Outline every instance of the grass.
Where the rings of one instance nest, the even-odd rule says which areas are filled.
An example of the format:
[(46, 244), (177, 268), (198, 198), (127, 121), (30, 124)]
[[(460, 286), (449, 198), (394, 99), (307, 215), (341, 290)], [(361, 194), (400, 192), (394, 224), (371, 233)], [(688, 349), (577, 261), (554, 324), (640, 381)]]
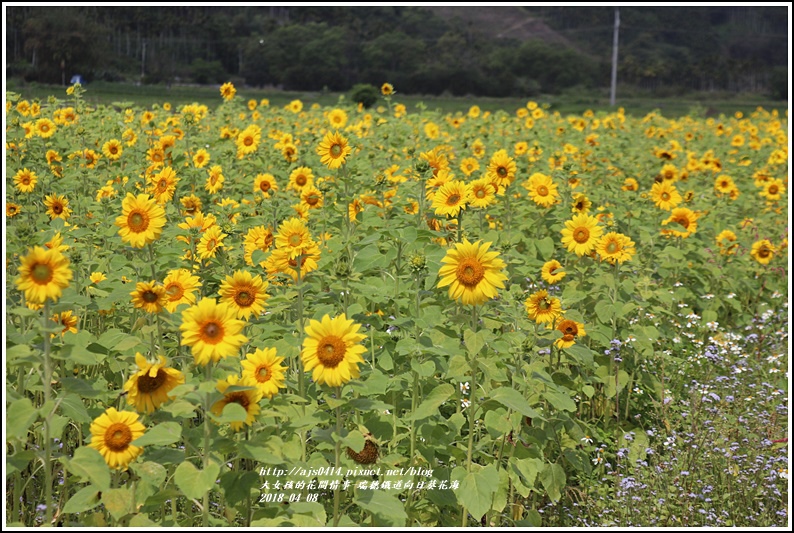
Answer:
[[(443, 113), (466, 113), (475, 102), (484, 111), (494, 112), (502, 110), (512, 114), (530, 100), (549, 105), (551, 110), (564, 114), (580, 114), (587, 110), (610, 111), (608, 90), (600, 89), (591, 91), (579, 90), (560, 95), (541, 95), (523, 98), (461, 97), (396, 94), (394, 101), (405, 104), (410, 112), (417, 109), (417, 105), (424, 103), (428, 110), (437, 110)], [(724, 114), (731, 115), (738, 111), (748, 114), (760, 106), (770, 111), (775, 109), (782, 115), (787, 108), (786, 102), (752, 94), (694, 93), (679, 97), (659, 97), (648, 95), (621, 97), (619, 92), (617, 102), (629, 115), (642, 116), (657, 109), (666, 117), (674, 118), (689, 115), (699, 116)], [(221, 102), (217, 86), (157, 85), (137, 85), (125, 83), (94, 82), (86, 86), (86, 101), (98, 105), (136, 105), (147, 107), (167, 101), (176, 106), (196, 102), (216, 108)], [(238, 95), (245, 99), (269, 99), (272, 106), (283, 106), (295, 99), (300, 99), (307, 105), (317, 103), (323, 106), (336, 106), (345, 95), (341, 93), (282, 91), (271, 89), (239, 88)], [(34, 83), (27, 84), (17, 79), (8, 79), (6, 89), (20, 94), (23, 99), (45, 101), (50, 95), (64, 95), (64, 87)]]

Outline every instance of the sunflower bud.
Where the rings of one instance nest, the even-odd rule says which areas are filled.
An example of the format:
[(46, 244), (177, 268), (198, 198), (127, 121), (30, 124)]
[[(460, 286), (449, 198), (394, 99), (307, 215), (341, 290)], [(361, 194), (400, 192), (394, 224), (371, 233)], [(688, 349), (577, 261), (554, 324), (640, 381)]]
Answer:
[(347, 255), (341, 255), (338, 260), (336, 266), (335, 272), (337, 277), (344, 279), (348, 277), (351, 272), (349, 259)]
[(409, 259), (409, 267), (411, 271), (414, 275), (419, 275), (424, 274), (427, 270), (427, 260), (425, 255), (420, 251), (416, 251)]

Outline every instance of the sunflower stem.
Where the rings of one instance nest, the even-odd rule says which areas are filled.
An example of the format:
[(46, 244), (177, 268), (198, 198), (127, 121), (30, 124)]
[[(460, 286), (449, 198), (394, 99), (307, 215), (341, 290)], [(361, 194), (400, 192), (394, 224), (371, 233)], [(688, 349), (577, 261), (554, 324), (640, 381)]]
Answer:
[[(44, 470), (45, 478), (44, 482), (45, 486), (45, 520), (44, 525), (51, 528), (53, 515), (52, 494), (51, 444), (51, 412), (44, 417)], [(44, 328), (42, 332), (44, 344), (44, 374), (43, 378), (44, 398), (45, 407), (51, 399), (52, 391), (51, 392), (52, 370), (50, 355), (50, 334), (47, 330), (49, 325), (49, 300), (45, 300), (42, 323)]]
[[(470, 391), (470, 402), (468, 408), (468, 430), (469, 430), (467, 451), (466, 468), (467, 472), (471, 472), (473, 453), (475, 426), (475, 417), (477, 385), (476, 379), (478, 368), (476, 355), (467, 350), (468, 361), (471, 368)], [(472, 317), (471, 322), (472, 332), (476, 334), (477, 328), (477, 307), (475, 304), (472, 308)], [(465, 504), (462, 508), (462, 527), (467, 527), (468, 515)]]
[[(342, 421), (341, 406), (337, 405), (335, 409), (336, 413), (336, 436), (337, 436), (335, 444), (335, 468), (338, 472), (341, 466), (341, 443)], [(333, 524), (336, 528), (340, 519), (340, 508), (341, 490), (339, 485), (334, 492), (334, 515)], [(337, 401), (341, 401), (341, 393), (342, 389), (340, 385), (336, 389), (336, 393)]]
[(464, 212), (461, 208), (458, 214), (457, 226), (457, 241), (458, 243), (462, 242), (463, 217)]
[[(203, 457), (203, 469), (205, 472), (209, 464), (209, 456), (210, 436), (211, 432), (209, 416), (210, 406), (210, 392), (207, 392), (204, 399), (204, 445), (202, 453)], [(202, 515), (202, 523), (203, 527), (208, 527), (209, 523), (209, 490), (207, 490), (203, 496)], [(205, 381), (210, 382), (212, 378), (212, 360), (209, 360), (205, 368)]]
[[(299, 324), (298, 333), (298, 356), (295, 360), (295, 365), (294, 369), (298, 374), (299, 394), (301, 398), (305, 398), (305, 378), (304, 373), (300, 367), (300, 353), (303, 342), (304, 328), (303, 290), (301, 272), (302, 253), (296, 259), (297, 268), (296, 269), (297, 277), (296, 284), (298, 292), (298, 320)], [(305, 431), (301, 430), (300, 435), (302, 454), (302, 461), (306, 462), (306, 455), (307, 451)], [(305, 404), (302, 404), (302, 412), (305, 417)]]

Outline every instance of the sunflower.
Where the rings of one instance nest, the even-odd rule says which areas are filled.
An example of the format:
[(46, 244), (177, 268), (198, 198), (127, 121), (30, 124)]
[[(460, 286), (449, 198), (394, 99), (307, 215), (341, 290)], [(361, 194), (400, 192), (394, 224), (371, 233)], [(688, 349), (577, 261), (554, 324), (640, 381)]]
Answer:
[(461, 210), (465, 209), (467, 203), (470, 199), (471, 195), (471, 188), (462, 181), (454, 180), (443, 184), (434, 194), (432, 206), (436, 215), (443, 216), (457, 217)]
[(256, 318), (264, 309), (264, 305), (269, 297), (266, 292), (268, 285), (259, 275), (253, 276), (249, 271), (235, 271), (233, 276), (227, 276), (221, 284), (219, 292), (220, 298), (219, 303), (226, 303), (236, 311), (236, 318), (246, 320), (253, 314)]
[(785, 194), (786, 188), (782, 179), (772, 179), (763, 184), (763, 190), (759, 194), (768, 200), (773, 201), (781, 200), (781, 196)]
[(302, 251), (314, 244), (309, 233), (308, 229), (300, 219), (293, 217), (280, 225), (275, 241), (277, 248), (289, 251), (290, 258), (294, 258), (304, 252)]
[(222, 172), (222, 167), (219, 165), (213, 165), (209, 170), (209, 175), (205, 184), (205, 188), (210, 194), (214, 194), (218, 192), (222, 189), (225, 179)]
[(501, 191), (514, 181), (517, 167), (515, 161), (508, 155), (506, 150), (502, 149), (497, 151), (492, 157), (487, 168), (487, 176)]
[(25, 168), (18, 171), (13, 178), (16, 188), (19, 192), (26, 193), (32, 193), (37, 182), (37, 176), (34, 172)]
[(423, 129), (426, 136), (430, 139), (437, 139), (440, 134), (440, 130), (437, 124), (429, 120), (425, 125)]
[(182, 312), (182, 323), (180, 327), (182, 334), (181, 345), (191, 347), (196, 364), (203, 365), (211, 361), (216, 362), (223, 358), (236, 354), (243, 343), (247, 342), (248, 338), (240, 333), (244, 327), (246, 323), (235, 318), (237, 313), (235, 309), (226, 303), (216, 303), (215, 299), (205, 298)]
[(557, 325), (556, 329), (562, 333), (563, 335), (555, 341), (555, 345), (559, 348), (567, 348), (573, 346), (575, 343), (575, 338), (587, 335), (586, 334), (583, 324), (569, 319), (564, 319)]
[(573, 201), (571, 208), (572, 212), (577, 213), (587, 213), (592, 206), (592, 202), (588, 199), (586, 195), (581, 193), (574, 196)]
[(236, 89), (231, 82), (228, 82), (223, 84), (220, 88), (220, 93), (224, 100), (228, 102), (232, 100), (236, 94)]
[(79, 320), (78, 316), (73, 315), (73, 311), (69, 310), (54, 314), (52, 317), (52, 321), (63, 327), (61, 332), (61, 336), (64, 336), (67, 332), (76, 333), (78, 332), (77, 325)]
[(496, 197), (497, 187), (487, 178), (481, 178), (470, 183), (469, 186), (471, 193), (469, 204), (474, 207), (479, 208), (483, 208), (496, 202)]
[(730, 194), (732, 190), (736, 188), (735, 183), (731, 177), (727, 175), (719, 175), (715, 180), (714, 187), (717, 192), (721, 194)]
[(37, 246), (29, 250), (28, 254), (21, 259), (21, 263), (18, 269), (19, 275), (15, 282), (19, 290), (24, 292), (26, 301), (38, 304), (44, 304), (47, 299), (57, 301), (72, 278), (72, 272), (69, 266), (69, 261), (58, 249), (48, 249)]
[(44, 204), (47, 208), (46, 214), (53, 220), (56, 218), (60, 218), (66, 220), (70, 217), (71, 211), (69, 208), (69, 203), (68, 198), (55, 194), (45, 196)]
[(460, 169), (466, 177), (470, 177), (472, 174), (480, 169), (479, 162), (474, 157), (463, 158), (460, 165)]
[(8, 218), (13, 218), (21, 212), (21, 205), (11, 202), (7, 202), (5, 211)]
[(241, 131), (237, 138), (236, 144), (237, 148), (237, 157), (240, 158), (255, 152), (258, 148), (259, 143), (261, 139), (261, 128), (255, 125), (251, 125)]
[(135, 359), (138, 371), (131, 376), (124, 385), (124, 390), (127, 394), (127, 403), (140, 412), (151, 413), (164, 403), (173, 398), (168, 393), (177, 386), (186, 382), (183, 373), (176, 369), (168, 367), (165, 357), (159, 355), (159, 363), (151, 363), (140, 353), (136, 353)]
[(178, 224), (178, 227), (189, 232), (188, 236), (178, 235), (176, 239), (189, 245), (200, 238), (208, 229), (216, 225), (216, 216), (210, 213), (205, 216), (201, 211), (197, 211), (194, 216), (187, 216), (184, 222)]
[(561, 303), (559, 299), (555, 297), (549, 297), (547, 290), (540, 290), (529, 297), (525, 302), (525, 309), (529, 318), (536, 321), (536, 323), (553, 323), (558, 317), (562, 315)]
[(301, 193), (301, 206), (307, 209), (321, 209), (324, 203), (322, 194), (320, 190), (313, 186), (305, 188)]
[(455, 248), (448, 250), (446, 255), (442, 260), (443, 265), (439, 271), (439, 288), (449, 285), (449, 297), (460, 301), (466, 305), (476, 305), (481, 304), (496, 296), (498, 288), (504, 288), (504, 282), (508, 278), (502, 271), (506, 265), (499, 257), (499, 253), (494, 251), (488, 252), (491, 242), (480, 245), (480, 240), (473, 244), (464, 238), (463, 242), (455, 244)]
[(716, 237), (716, 243), (720, 249), (720, 253), (724, 255), (731, 255), (735, 253), (735, 249), (738, 247), (738, 243), (735, 242), (737, 238), (734, 232), (726, 229), (720, 232)]
[(190, 270), (185, 269), (170, 270), (163, 282), (163, 287), (165, 294), (165, 301), (164, 305), (168, 312), (173, 313), (180, 304), (184, 304), (195, 305), (196, 299), (194, 293), (201, 285), (198, 276), (192, 275)]
[(193, 194), (181, 197), (180, 200), (183, 210), (182, 215), (185, 216), (192, 215), (196, 213), (201, 211), (202, 207), (202, 203), (200, 198)]
[(311, 168), (307, 167), (298, 167), (291, 172), (287, 189), (292, 189), (299, 193), (303, 191), (305, 188), (313, 186), (314, 178)]
[(565, 222), (565, 228), (561, 230), (562, 236), (562, 244), (566, 246), (568, 250), (575, 253), (580, 256), (590, 253), (595, 247), (604, 230), (598, 224), (597, 218), (584, 214), (578, 214), (573, 217), (573, 219)]
[(541, 276), (546, 283), (553, 284), (559, 282), (566, 276), (566, 272), (560, 270), (562, 266), (560, 262), (556, 260), (551, 260), (543, 264), (541, 271)]
[(211, 158), (210, 153), (204, 148), (197, 150), (192, 159), (195, 168), (204, 168), (209, 162)]
[(432, 169), (433, 177), (437, 177), (442, 171), (448, 171), (450, 167), (449, 161), (447, 157), (443, 152), (441, 146), (438, 146), (429, 151), (420, 153), (420, 160), (427, 162), (427, 165)]
[(763, 239), (753, 243), (751, 250), (751, 256), (762, 265), (767, 265), (773, 258), (778, 249), (767, 239)]
[(620, 264), (631, 259), (636, 252), (634, 248), (635, 244), (628, 236), (614, 232), (609, 232), (601, 237), (596, 246), (596, 251), (600, 256), (602, 260), (605, 260), (613, 264), (616, 262)]
[(367, 336), (358, 332), (361, 326), (349, 319), (343, 314), (332, 319), (327, 313), (320, 321), (311, 320), (305, 329), (306, 337), (303, 342), (301, 356), (304, 366), (304, 371), (312, 371), (312, 379), (319, 384), (326, 384), (332, 387), (338, 387), (352, 379), (359, 378), (358, 364), (364, 362), (362, 355), (367, 349), (359, 343)]
[(682, 231), (675, 229), (669, 229), (662, 230), (662, 234), (669, 236), (674, 236), (684, 238), (688, 237), (696, 232), (698, 214), (687, 208), (677, 208), (672, 210), (670, 217), (663, 221), (661, 225), (666, 225), (672, 223), (678, 224), (682, 227), (684, 231)]
[[(274, 238), (271, 229), (264, 226), (257, 226), (248, 230), (244, 242), (244, 258), (246, 263), (250, 266), (254, 266), (253, 259), (253, 255), (254, 251), (259, 250), (266, 252), (273, 246)], [(264, 267), (265, 260), (259, 262), (259, 267)]]
[[(255, 381), (244, 376), (241, 380), (237, 375), (230, 375), (224, 380), (219, 380), (216, 387), (218, 391), (225, 395), (223, 398), (214, 403), (211, 409), (212, 413), (219, 417), (221, 416), (226, 405), (232, 403), (236, 403), (245, 409), (247, 415), (245, 421), (230, 422), (231, 429), (235, 431), (242, 429), (244, 424), (251, 426), (254, 422), (257, 416), (261, 411), (259, 404), (262, 394), (256, 385)], [(229, 387), (250, 387), (249, 389), (239, 390), (233, 392), (225, 393)]]
[(679, 176), (677, 166), (670, 164), (665, 164), (659, 174), (665, 182), (673, 183), (677, 181)]
[(119, 160), (123, 152), (123, 148), (121, 142), (116, 139), (111, 139), (103, 144), (102, 149), (103, 154), (111, 161), (115, 161)]
[(271, 194), (279, 190), (274, 176), (268, 173), (263, 174), (258, 174), (255, 179), (253, 189), (253, 193), (260, 192), (265, 199), (270, 198)]
[(296, 114), (301, 112), (303, 108), (303, 104), (301, 100), (296, 99), (292, 101), (285, 107), (291, 111)]
[(352, 148), (348, 144), (348, 140), (337, 132), (332, 133), (328, 132), (320, 143), (316, 150), (321, 159), (321, 163), (325, 165), (332, 170), (337, 169), (344, 164), (347, 156), (352, 152)]
[(557, 185), (553, 183), (552, 178), (541, 173), (534, 173), (529, 179), (528, 187), (529, 195), (535, 203), (543, 207), (551, 207), (557, 202), (559, 195), (557, 189)]
[(44, 244), (45, 248), (49, 249), (56, 250), (62, 253), (69, 249), (69, 246), (63, 244), (63, 239), (59, 231), (54, 234), (52, 238)]
[(347, 123), (348, 119), (348, 115), (344, 110), (340, 109), (334, 109), (328, 112), (327, 118), (329, 123), (331, 127), (335, 129), (344, 128)]
[(129, 464), (143, 452), (143, 448), (129, 444), (145, 434), (145, 427), (138, 421), (139, 415), (133, 412), (125, 411), (118, 412), (112, 406), (92, 422), (90, 429), (92, 436), (90, 447), (99, 451), (110, 468), (126, 470)]
[(261, 395), (269, 399), (278, 393), (278, 389), (286, 387), (284, 383), (286, 367), (281, 365), (285, 358), (278, 356), (275, 348), (266, 348), (264, 349), (257, 349), (253, 354), (249, 353), (241, 363), (242, 367), (242, 377), (256, 383), (256, 386)]
[(165, 306), (166, 300), (166, 292), (164, 287), (160, 285), (155, 281), (149, 282), (138, 282), (136, 285), (136, 290), (130, 293), (134, 307), (142, 309), (148, 313), (160, 313)]
[(37, 120), (34, 127), (37, 135), (42, 138), (48, 138), (53, 136), (57, 129), (55, 123), (51, 120), (47, 118), (42, 118)]
[(152, 177), (149, 188), (146, 191), (152, 194), (158, 204), (164, 204), (172, 200), (176, 189), (176, 186), (180, 179), (176, 177), (175, 171), (170, 167), (165, 167), (156, 175)]
[[(289, 275), (296, 283), (298, 278), (298, 256), (292, 257), (288, 248), (275, 249), (263, 264), (269, 276), (274, 276), (279, 273)], [(301, 279), (304, 279), (308, 273), (317, 269), (320, 256), (320, 249), (314, 242), (303, 249), (300, 255), (300, 273)]]
[(390, 96), (394, 93), (394, 89), (392, 84), (388, 83), (383, 83), (381, 87), (381, 91), (382, 95), (386, 96)]
[(673, 184), (668, 182), (664, 182), (658, 183), (654, 183), (650, 195), (657, 207), (664, 210), (669, 211), (676, 207), (682, 201), (682, 197)]
[(159, 238), (166, 221), (164, 209), (146, 194), (135, 195), (128, 193), (122, 204), (122, 215), (116, 218), (115, 225), (120, 228), (118, 232), (124, 242), (128, 242), (132, 247), (141, 248)]
[(219, 248), (225, 247), (223, 240), (227, 235), (221, 231), (220, 227), (216, 225), (213, 225), (204, 232), (196, 248), (196, 252), (201, 259), (205, 259), (214, 258)]

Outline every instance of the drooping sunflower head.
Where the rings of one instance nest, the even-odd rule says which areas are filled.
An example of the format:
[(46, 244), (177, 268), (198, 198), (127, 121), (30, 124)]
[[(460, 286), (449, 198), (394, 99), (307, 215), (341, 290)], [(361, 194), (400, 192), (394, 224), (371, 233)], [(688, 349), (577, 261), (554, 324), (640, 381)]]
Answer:
[(367, 337), (363, 334), (359, 333), (360, 325), (349, 319), (343, 314), (333, 318), (326, 314), (320, 321), (311, 320), (305, 331), (307, 336), (304, 340), (301, 355), (304, 366), (304, 371), (312, 371), (312, 379), (317, 383), (337, 387), (360, 376), (358, 365), (364, 362), (362, 355), (367, 349), (359, 343)]
[(155, 363), (150, 362), (140, 353), (136, 353), (136, 364), (138, 369), (127, 381), (124, 386), (127, 397), (128, 404), (134, 407), (138, 412), (151, 413), (170, 399), (169, 392), (177, 386), (185, 382), (184, 375), (179, 370), (168, 367), (165, 357), (159, 355), (159, 361)]
[(263, 397), (271, 398), (278, 393), (278, 389), (286, 387), (284, 383), (286, 367), (281, 364), (285, 358), (278, 356), (275, 348), (266, 348), (264, 349), (257, 349), (253, 354), (249, 353), (241, 363), (243, 368), (242, 372), (243, 378), (247, 378), (255, 383)]
[[(257, 416), (261, 411), (259, 403), (263, 395), (256, 386), (256, 382), (245, 376), (241, 378), (235, 375), (230, 375), (224, 380), (217, 381), (217, 390), (225, 396), (212, 405), (211, 412), (217, 416), (221, 416), (225, 407), (231, 403), (235, 403), (243, 407), (246, 412), (246, 419), (243, 421), (238, 421), (230, 422), (230, 426), (234, 431), (238, 431), (242, 429), (244, 424), (249, 425), (253, 424)], [(231, 386), (240, 387), (248, 387), (247, 389), (230, 392), (226, 392)]]
[(145, 432), (145, 427), (140, 423), (138, 414), (133, 412), (125, 411), (120, 412), (111, 407), (91, 423), (90, 430), (93, 437), (89, 446), (97, 450), (103, 457), (110, 468), (126, 470), (129, 464), (143, 452), (143, 448), (131, 444), (131, 442), (141, 437)]
[(565, 271), (561, 270), (562, 266), (560, 262), (556, 260), (551, 260), (543, 264), (541, 271), (541, 276), (547, 283), (552, 284), (562, 280), (566, 275)]
[(462, 242), (456, 243), (454, 247), (448, 250), (446, 255), (442, 260), (443, 264), (439, 271), (438, 288), (449, 286), (449, 297), (460, 301), (466, 305), (479, 305), (497, 296), (497, 289), (504, 288), (504, 282), (508, 277), (502, 272), (506, 265), (499, 257), (499, 252), (488, 250), (492, 243), (488, 242), (483, 244), (478, 241), (472, 244), (465, 238)]
[(244, 321), (236, 319), (236, 310), (226, 303), (216, 303), (215, 299), (209, 298), (204, 298), (195, 305), (182, 312), (182, 323), (179, 330), (183, 331), (181, 345), (190, 346), (196, 363), (203, 366), (211, 361), (216, 362), (223, 358), (237, 354), (241, 345), (249, 340), (241, 332), (245, 325)]
[(751, 256), (762, 265), (767, 265), (773, 258), (778, 249), (767, 239), (761, 239), (753, 244), (751, 250)]
[(48, 249), (37, 246), (21, 259), (21, 264), (19, 268), (19, 276), (15, 282), (19, 290), (24, 292), (26, 301), (38, 304), (44, 304), (46, 300), (57, 301), (60, 297), (63, 289), (67, 288), (72, 278), (72, 271), (69, 267), (69, 260), (57, 249)]
[(575, 337), (585, 336), (584, 324), (568, 319), (564, 319), (557, 325), (556, 329), (562, 333), (562, 337), (555, 341), (555, 345), (560, 348), (567, 348), (575, 344)]

